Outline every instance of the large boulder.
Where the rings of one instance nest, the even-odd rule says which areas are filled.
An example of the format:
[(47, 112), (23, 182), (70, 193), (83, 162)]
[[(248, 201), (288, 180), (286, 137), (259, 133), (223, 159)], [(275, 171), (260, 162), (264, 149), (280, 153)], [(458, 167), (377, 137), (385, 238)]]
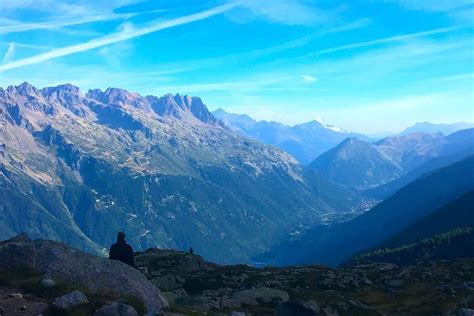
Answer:
[(107, 294), (118, 296), (133, 296), (143, 301), (150, 313), (155, 313), (167, 306), (167, 302), (161, 295), (159, 290), (139, 271), (119, 261), (114, 261), (94, 256), (62, 243), (48, 240), (30, 240), (24, 235), (20, 235), (12, 239), (0, 243), (0, 268), (5, 270), (24, 267), (29, 268), (50, 278), (81, 285), (94, 293)]

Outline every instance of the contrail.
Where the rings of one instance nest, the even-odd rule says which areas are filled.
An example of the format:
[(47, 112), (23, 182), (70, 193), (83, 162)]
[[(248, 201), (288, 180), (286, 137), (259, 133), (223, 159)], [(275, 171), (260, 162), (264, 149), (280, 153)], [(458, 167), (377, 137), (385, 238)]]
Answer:
[(151, 11), (148, 11), (133, 13), (115, 14), (117, 13), (106, 14), (74, 19), (50, 21), (46, 22), (26, 23), (15, 23), (11, 25), (0, 26), (0, 34), (5, 33), (14, 33), (34, 30), (41, 29), (54, 29), (60, 27), (67, 26), (71, 26), (85, 24), (93, 22), (102, 21), (106, 21), (124, 19), (129, 19), (136, 16), (153, 13), (167, 11), (165, 10), (155, 10)]
[(223, 5), (193, 14), (165, 21), (157, 22), (156, 24), (138, 29), (127, 30), (119, 32), (103, 37), (91, 40), (87, 42), (56, 49), (51, 51), (5, 64), (0, 66), (0, 72), (29, 65), (35, 64), (61, 57), (77, 53), (86, 51), (141, 36), (151, 33), (181, 25), (190, 23), (201, 20), (206, 19), (215, 15), (223, 13), (230, 10), (236, 6), (236, 2)]
[(305, 55), (305, 57), (314, 56), (332, 53), (351, 49), (371, 46), (381, 44), (395, 42), (420, 37), (437, 34), (447, 33), (456, 30), (461, 29), (467, 27), (464, 25), (450, 27), (437, 29), (432, 30), (393, 36), (379, 39), (361, 42), (354, 43), (321, 50), (316, 52)]

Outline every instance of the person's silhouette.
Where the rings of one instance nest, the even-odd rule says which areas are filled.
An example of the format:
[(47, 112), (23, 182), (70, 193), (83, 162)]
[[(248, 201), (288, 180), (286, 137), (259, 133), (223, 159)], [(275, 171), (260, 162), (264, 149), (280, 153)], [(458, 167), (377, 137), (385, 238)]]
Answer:
[(118, 260), (124, 263), (133, 267), (134, 265), (134, 256), (132, 247), (126, 243), (125, 237), (125, 233), (123, 232), (119, 232), (117, 236), (117, 242), (111, 246), (109, 254), (109, 259), (116, 260)]

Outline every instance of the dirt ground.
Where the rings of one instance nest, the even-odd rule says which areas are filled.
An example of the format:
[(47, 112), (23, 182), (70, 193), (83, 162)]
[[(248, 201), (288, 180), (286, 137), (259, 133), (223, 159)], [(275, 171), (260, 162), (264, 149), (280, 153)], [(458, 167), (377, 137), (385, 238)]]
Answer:
[[(36, 297), (32, 295), (23, 293), (19, 288), (7, 286), (0, 285), (0, 316), (19, 316), (33, 315), (35, 316), (40, 315), (48, 308), (48, 303), (43, 299)], [(23, 298), (13, 298), (9, 296), (13, 293), (19, 293), (23, 295)]]

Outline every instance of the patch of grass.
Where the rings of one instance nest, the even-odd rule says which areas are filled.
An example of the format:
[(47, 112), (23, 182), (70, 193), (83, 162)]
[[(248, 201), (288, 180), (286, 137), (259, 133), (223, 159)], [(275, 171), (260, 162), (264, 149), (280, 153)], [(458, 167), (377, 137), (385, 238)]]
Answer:
[(144, 302), (140, 299), (136, 297), (132, 296), (127, 296), (120, 300), (124, 302), (124, 303), (129, 305), (135, 308), (135, 309), (139, 315), (145, 315), (147, 311)]
[(5, 270), (7, 269), (1, 269), (0, 272), (0, 284), (5, 285), (13, 285), (19, 280), (25, 280), (30, 279), (35, 277), (39, 277), (39, 274), (37, 273), (32, 269), (28, 267), (16, 267), (11, 269)]

